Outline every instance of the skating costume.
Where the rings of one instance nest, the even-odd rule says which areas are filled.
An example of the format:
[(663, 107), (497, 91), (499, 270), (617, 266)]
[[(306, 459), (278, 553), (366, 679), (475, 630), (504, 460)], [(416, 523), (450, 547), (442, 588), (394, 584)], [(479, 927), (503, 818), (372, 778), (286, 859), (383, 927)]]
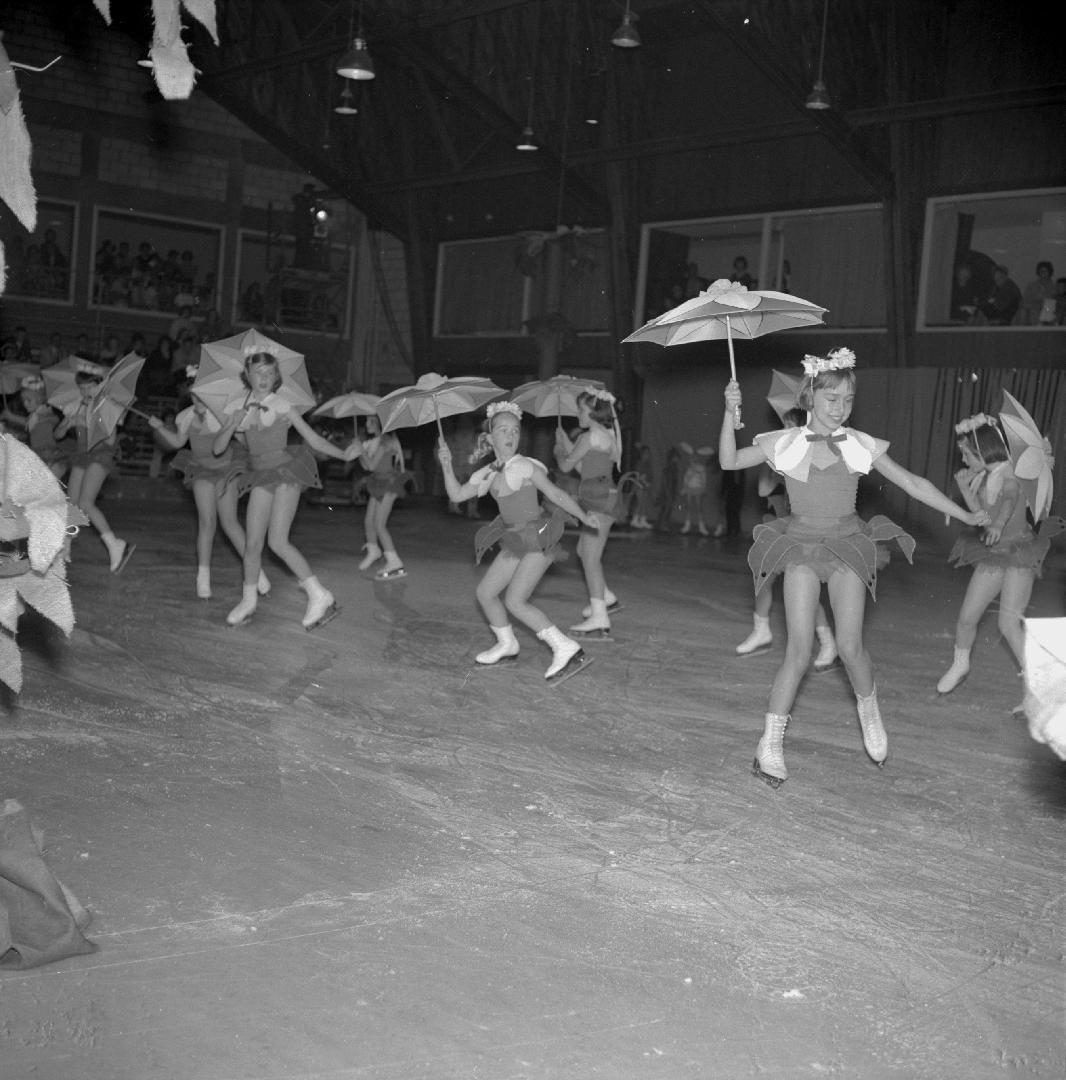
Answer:
[(376, 436), (365, 444), (361, 457), (365, 460), (371, 459), (384, 443), (384, 451), (370, 474), (362, 483), (370, 497), (379, 499), (388, 494), (399, 496), (404, 494), (409, 475), (403, 468), (403, 455), (399, 441), (393, 436)]
[(615, 520), (620, 520), (625, 510), (618, 486), (612, 481), (616, 462), (614, 439), (609, 432), (601, 428), (591, 428), (588, 432), (589, 448), (577, 465), (580, 478), (576, 499), (583, 510), (607, 516)]
[[(1031, 570), (1039, 578), (1052, 538), (1066, 530), (1066, 521), (1058, 517), (1046, 518), (1035, 531), (1027, 519), (1025, 498), (1019, 490), (1013, 511), (1003, 527), (1000, 538), (994, 545), (984, 544), (983, 530), (969, 530), (957, 539), (949, 555), (949, 561), (957, 567), (973, 566), (976, 571), (997, 571), (1009, 569)], [(970, 486), (970, 492), (995, 522), (998, 508), (1004, 497), (1004, 481), (1012, 475), (1009, 462), (1002, 462), (975, 477)]]
[(888, 450), (889, 443), (846, 427), (828, 436), (818, 436), (805, 427), (756, 436), (755, 443), (763, 450), (772, 469), (783, 474), (791, 509), (789, 516), (755, 526), (748, 558), (757, 594), (789, 565), (808, 565), (824, 583), (842, 566), (857, 574), (875, 598), (877, 571), (889, 561), (883, 542), (895, 539), (910, 562), (916, 543), (911, 536), (885, 516), (877, 515), (865, 523), (855, 512), (859, 476), (869, 472), (874, 461)]
[(88, 444), (88, 405), (85, 401), (70, 405), (64, 412), (65, 417), (74, 419), (72, 426), (76, 435), (76, 448), (70, 455), (70, 467), (86, 469), (91, 465), (99, 465), (109, 473), (114, 466), (115, 445), (117, 438), (117, 431), (90, 448)]
[(50, 465), (67, 457), (68, 453), (55, 439), (55, 430), (60, 420), (52, 406), (42, 405), (28, 415), (26, 425), (28, 445), (46, 464)]
[(175, 422), (179, 437), (188, 439), (188, 448), (180, 450), (171, 460), (170, 467), (182, 472), (185, 486), (190, 489), (197, 480), (208, 480), (214, 483), (217, 496), (221, 496), (229, 484), (239, 479), (247, 467), (246, 455), (237, 452), (232, 441), (223, 454), (216, 456), (213, 452), (215, 437), (221, 429), (219, 422), (209, 413), (198, 416), (194, 407), (189, 407), (179, 412)]
[[(236, 432), (243, 437), (248, 453), (247, 470), (238, 479), (238, 492), (242, 494), (256, 487), (265, 488), (272, 491), (282, 484), (294, 484), (302, 488), (321, 488), (316, 461), (306, 444), (288, 445), (288, 434), (295, 414), (289, 403), (275, 393), (270, 393), (259, 403), (251, 402), (248, 414), (238, 427)], [(240, 399), (235, 399), (226, 406), (225, 413), (232, 415), (245, 405)]]
[(547, 512), (540, 504), (539, 489), (531, 482), (534, 471), (538, 469), (547, 474), (542, 462), (517, 454), (502, 466), (494, 464), (481, 468), (471, 476), (469, 483), (475, 485), (480, 497), (491, 491), (500, 512), (498, 517), (478, 530), (475, 537), (475, 555), (479, 563), (487, 551), (498, 542), (501, 549), (519, 558), (532, 551), (551, 556), (563, 535), (565, 525), (562, 511)]

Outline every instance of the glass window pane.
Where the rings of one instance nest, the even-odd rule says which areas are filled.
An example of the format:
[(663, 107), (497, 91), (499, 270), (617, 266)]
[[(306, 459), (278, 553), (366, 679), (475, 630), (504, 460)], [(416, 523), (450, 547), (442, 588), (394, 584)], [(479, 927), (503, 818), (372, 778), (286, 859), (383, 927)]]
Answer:
[(1066, 196), (1066, 189), (931, 199), (927, 211), (920, 318), (921, 326), (979, 327), (1000, 326), (1047, 328), (1066, 325)]
[(12, 296), (65, 303), (72, 303), (76, 205), (42, 199), (37, 203), (37, 225), (33, 233), (28, 233), (4, 202), (0, 199), (0, 240), (3, 244), (7, 273), (6, 292)]

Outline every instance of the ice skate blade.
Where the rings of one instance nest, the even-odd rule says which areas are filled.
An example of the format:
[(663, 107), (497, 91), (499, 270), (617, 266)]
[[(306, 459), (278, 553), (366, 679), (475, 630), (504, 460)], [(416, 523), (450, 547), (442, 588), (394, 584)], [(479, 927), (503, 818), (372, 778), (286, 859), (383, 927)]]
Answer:
[(518, 660), (518, 654), (507, 655), (496, 660), (487, 661), (483, 661), (475, 657), (475, 664), (480, 668), (489, 668), (512, 664)]
[(330, 622), (339, 615), (341, 608), (334, 602), (320, 617), (310, 623), (304, 625), (305, 631), (310, 632), (320, 628)]
[(614, 642), (610, 628), (598, 628), (590, 630), (582, 630), (572, 627), (567, 632), (573, 637), (588, 641)]
[(117, 566), (110, 572), (117, 575), (123, 571), (137, 547), (136, 543), (127, 543), (123, 554)]
[(739, 647), (735, 650), (735, 654), (740, 658), (745, 659), (761, 655), (768, 652), (773, 648), (772, 643), (767, 643), (746, 651), (741, 651)]
[(824, 673), (832, 670), (841, 665), (840, 657), (837, 657), (827, 664), (823, 664), (813, 663), (813, 670), (817, 673)]
[(383, 569), (374, 574), (375, 580), (384, 581), (397, 580), (407, 576), (407, 572), (404, 566), (392, 569)]
[(786, 778), (779, 777), (765, 772), (761, 769), (759, 759), (756, 757), (753, 761), (752, 774), (756, 777), (762, 780), (772, 788), (776, 790), (784, 783)]
[(551, 677), (545, 678), (549, 686), (557, 686), (584, 670), (593, 662), (593, 658), (580, 650), (572, 656), (563, 669)]

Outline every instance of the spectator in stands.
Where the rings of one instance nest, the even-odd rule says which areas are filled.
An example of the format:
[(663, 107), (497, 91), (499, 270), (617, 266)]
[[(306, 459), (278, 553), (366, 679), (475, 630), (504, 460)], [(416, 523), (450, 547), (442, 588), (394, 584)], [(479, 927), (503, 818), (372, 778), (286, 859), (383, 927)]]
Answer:
[(106, 339), (98, 354), (98, 358), (99, 362), (109, 366), (114, 364), (122, 356), (121, 345), (119, 339), (116, 335), (110, 335)]
[(1035, 267), (1036, 278), (1027, 285), (1023, 293), (1022, 302), (1022, 321), (1024, 325), (1050, 325), (1055, 323), (1055, 289), (1053, 264), (1049, 261), (1039, 261)]
[(24, 325), (17, 325), (11, 339), (5, 343), (4, 359), (25, 363), (33, 361), (33, 348)]
[(180, 308), (177, 316), (169, 326), (169, 336), (173, 342), (180, 344), (182, 337), (185, 333), (196, 333), (196, 325), (192, 318), (192, 306), (186, 305)]
[(147, 393), (157, 396), (165, 395), (170, 388), (172, 377), (173, 343), (167, 335), (161, 333), (155, 346), (149, 354), (142, 372)]
[(215, 341), (227, 336), (227, 330), (223, 325), (218, 310), (212, 307), (207, 310), (199, 329), (199, 336), (201, 341)]
[(240, 308), (240, 315), (241, 321), (259, 324), (264, 319), (264, 297), (261, 283), (257, 280), (251, 282), (241, 295)]
[(56, 332), (52, 332), (49, 337), (49, 343), (41, 349), (40, 362), (42, 368), (49, 367), (57, 363), (64, 358), (65, 354), (62, 347), (62, 339), (60, 333)]
[(689, 299), (698, 295), (710, 285), (710, 281), (699, 273), (698, 263), (694, 262), (689, 262), (686, 267), (686, 274), (683, 286), (684, 299)]
[(58, 245), (55, 229), (48, 228), (45, 232), (40, 248), (40, 260), (42, 268), (46, 271), (45, 280), (45, 291), (53, 295), (66, 293), (68, 284), (68, 272), (69, 262), (67, 257)]
[(729, 280), (744, 286), (749, 289), (754, 289), (757, 285), (757, 279), (749, 272), (748, 265), (748, 261), (744, 255), (737, 255), (733, 262), (733, 268)]
[(74, 355), (86, 360), (95, 361), (96, 355), (90, 344), (88, 335), (83, 333), (78, 335)]
[(986, 299), (981, 303), (980, 308), (989, 325), (998, 326), (1011, 325), (1020, 307), (1022, 298), (1020, 290), (1009, 276), (1008, 268), (1001, 264), (994, 267), (992, 289)]
[(105, 239), (98, 248), (95, 257), (95, 265), (97, 276), (108, 277), (116, 272), (116, 262), (117, 250), (113, 241)]
[(956, 268), (951, 298), (950, 317), (952, 321), (966, 324), (973, 323), (978, 312), (981, 299), (980, 288), (969, 263), (960, 263)]
[(119, 274), (125, 273), (128, 274), (132, 273), (133, 267), (133, 260), (128, 241), (120, 241), (114, 254), (114, 273)]
[(184, 250), (180, 257), (178, 279), (181, 283), (187, 286), (191, 289), (196, 285), (198, 271), (193, 252), (190, 250)]

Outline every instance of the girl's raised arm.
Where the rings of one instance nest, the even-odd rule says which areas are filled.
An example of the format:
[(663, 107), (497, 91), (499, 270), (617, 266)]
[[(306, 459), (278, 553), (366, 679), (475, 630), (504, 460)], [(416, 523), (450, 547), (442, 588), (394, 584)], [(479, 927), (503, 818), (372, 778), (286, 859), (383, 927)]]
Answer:
[(460, 485), (454, 474), (452, 459), (452, 451), (442, 437), (438, 443), (437, 455), (441, 465), (444, 483), (449, 499), (454, 503), (461, 503), (480, 494), (477, 486), (469, 482)]
[(737, 382), (731, 381), (726, 386), (724, 397), (726, 406), (719, 438), (719, 465), (723, 470), (732, 471), (751, 467), (766, 461), (766, 455), (758, 445), (737, 449), (736, 444), (734, 418), (736, 411), (742, 405), (742, 396)]

